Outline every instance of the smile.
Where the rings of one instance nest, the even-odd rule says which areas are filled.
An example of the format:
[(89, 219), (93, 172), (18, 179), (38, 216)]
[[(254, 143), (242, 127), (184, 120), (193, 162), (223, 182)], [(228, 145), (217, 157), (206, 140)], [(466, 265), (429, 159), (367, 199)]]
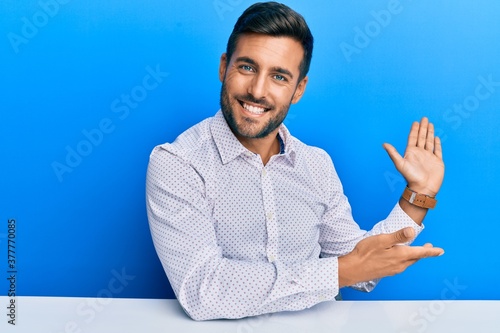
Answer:
[(252, 105), (242, 101), (239, 101), (240, 105), (247, 111), (252, 114), (256, 115), (260, 115), (266, 113), (264, 112), (270, 110), (263, 107)]

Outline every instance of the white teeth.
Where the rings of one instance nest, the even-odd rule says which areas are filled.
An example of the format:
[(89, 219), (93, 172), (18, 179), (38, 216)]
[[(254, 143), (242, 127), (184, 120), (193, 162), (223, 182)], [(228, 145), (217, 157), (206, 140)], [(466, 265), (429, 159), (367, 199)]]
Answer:
[(247, 103), (243, 103), (243, 107), (248, 111), (255, 114), (262, 114), (266, 111), (264, 110), (266, 109), (258, 107), (246, 104)]

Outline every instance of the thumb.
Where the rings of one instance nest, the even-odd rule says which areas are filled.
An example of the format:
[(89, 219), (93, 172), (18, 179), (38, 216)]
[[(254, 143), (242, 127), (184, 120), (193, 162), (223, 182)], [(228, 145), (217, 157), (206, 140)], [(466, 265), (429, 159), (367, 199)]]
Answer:
[(401, 229), (393, 233), (392, 232), (393, 239), (392, 239), (394, 243), (391, 245), (394, 245), (408, 242), (414, 239), (415, 235), (415, 231), (411, 227), (408, 227)]
[(383, 146), (383, 147), (386, 151), (396, 167), (397, 168), (403, 158), (398, 152), (395, 147), (388, 143), (384, 143)]

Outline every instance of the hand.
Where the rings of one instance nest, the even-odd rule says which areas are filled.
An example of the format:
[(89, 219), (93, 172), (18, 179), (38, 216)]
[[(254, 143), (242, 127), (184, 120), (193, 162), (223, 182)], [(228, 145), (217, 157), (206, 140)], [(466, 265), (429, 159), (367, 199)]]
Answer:
[(423, 246), (408, 246), (403, 244), (413, 240), (415, 234), (412, 228), (408, 227), (389, 234), (384, 234), (368, 237), (360, 241), (356, 246), (353, 251), (346, 255), (338, 258), (339, 268), (339, 287), (349, 286), (354, 284), (397, 274), (401, 273), (408, 267), (423, 258), (439, 256), (444, 253), (444, 249), (434, 247), (429, 242)]
[(440, 138), (434, 135), (434, 125), (424, 116), (420, 122), (414, 122), (409, 135), (404, 157), (401, 156), (393, 146), (387, 143), (383, 145), (393, 162), (396, 168), (406, 180), (409, 188), (414, 191), (434, 197), (440, 189), (444, 176), (444, 165), (442, 157), (442, 150)]

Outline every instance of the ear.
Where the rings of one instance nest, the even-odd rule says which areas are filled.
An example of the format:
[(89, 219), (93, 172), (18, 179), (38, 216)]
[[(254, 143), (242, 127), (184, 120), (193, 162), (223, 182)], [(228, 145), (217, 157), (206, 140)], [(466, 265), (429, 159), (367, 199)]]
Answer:
[(308, 77), (306, 76), (299, 82), (295, 90), (294, 94), (292, 98), (292, 103), (294, 104), (298, 102), (301, 98), (305, 91), (308, 80)]
[(226, 53), (223, 53), (220, 58), (219, 73), (219, 79), (222, 83), (223, 82), (225, 77), (227, 65), (227, 61), (228, 61)]

